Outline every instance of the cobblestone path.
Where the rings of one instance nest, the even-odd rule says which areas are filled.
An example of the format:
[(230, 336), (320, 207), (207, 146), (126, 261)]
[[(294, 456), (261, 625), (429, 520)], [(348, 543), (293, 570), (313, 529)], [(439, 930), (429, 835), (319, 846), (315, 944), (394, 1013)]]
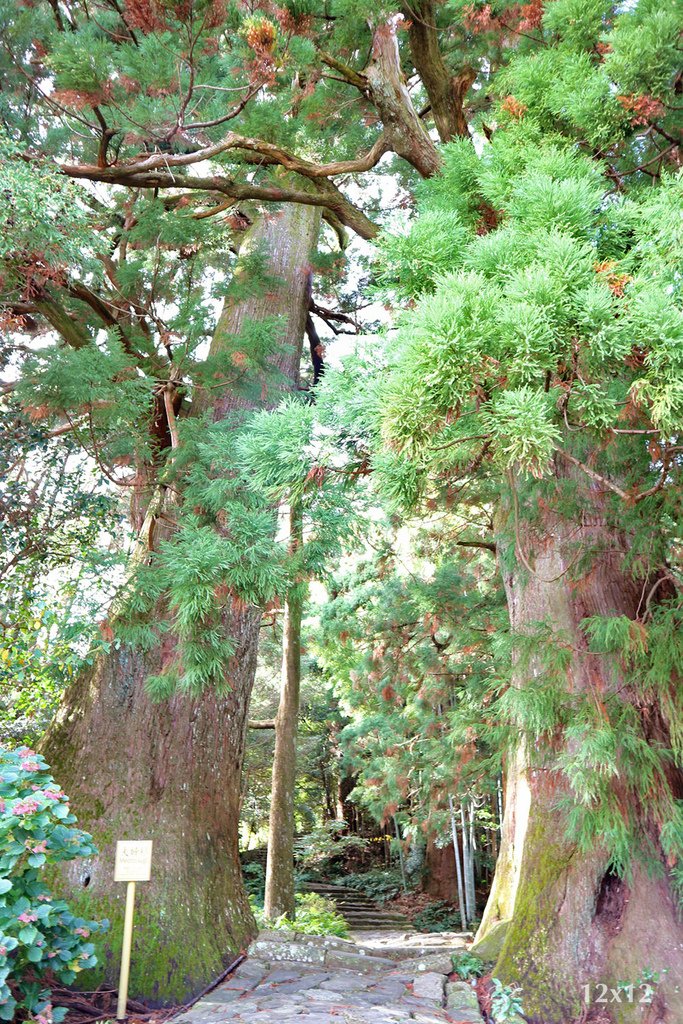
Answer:
[[(262, 933), (250, 948), (248, 957), (224, 982), (176, 1020), (174, 1024), (309, 1024), (399, 1024), (408, 1020), (425, 1024), (483, 1024), (476, 996), (469, 983), (449, 981), (448, 976), (452, 969), (449, 949), (433, 950), (415, 948), (415, 935), (403, 946), (382, 947), (380, 956), (378, 949), (335, 938), (306, 936), (275, 931)], [(452, 949), (462, 946), (462, 940), (453, 940)]]

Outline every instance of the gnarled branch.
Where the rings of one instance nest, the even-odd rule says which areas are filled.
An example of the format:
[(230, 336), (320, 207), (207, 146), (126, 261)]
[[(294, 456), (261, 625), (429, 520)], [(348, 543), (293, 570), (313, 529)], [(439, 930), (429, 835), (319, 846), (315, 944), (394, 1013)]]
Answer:
[(287, 186), (254, 185), (250, 183), (238, 183), (229, 178), (217, 175), (204, 177), (176, 174), (169, 170), (140, 170), (140, 164), (129, 164), (100, 168), (95, 165), (75, 164), (62, 164), (59, 169), (70, 177), (134, 187), (159, 189), (174, 188), (190, 189), (223, 194), (233, 199), (283, 203), (289, 202), (315, 206), (330, 210), (345, 225), (365, 239), (373, 239), (379, 232), (379, 227), (345, 197), (333, 182), (325, 178), (318, 180), (315, 190), (298, 189)]

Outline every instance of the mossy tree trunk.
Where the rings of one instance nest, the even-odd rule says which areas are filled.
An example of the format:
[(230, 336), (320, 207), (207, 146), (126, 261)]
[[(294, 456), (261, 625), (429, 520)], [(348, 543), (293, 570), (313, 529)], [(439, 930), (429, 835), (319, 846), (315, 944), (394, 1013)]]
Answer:
[[(71, 904), (94, 917), (109, 917), (113, 926), (99, 946), (100, 966), (87, 982), (116, 981), (119, 959), (125, 885), (112, 881), (116, 840), (145, 838), (154, 840), (152, 881), (139, 884), (130, 995), (158, 1004), (180, 1002), (202, 990), (252, 937), (256, 926), (245, 895), (238, 856), (240, 784), (249, 703), (256, 663), (261, 610), (245, 605), (226, 610), (223, 625), (236, 642), (235, 656), (226, 668), (231, 690), (224, 697), (209, 689), (198, 699), (177, 695), (163, 704), (151, 704), (145, 682), (176, 657), (172, 631), (146, 654), (115, 646), (71, 687), (42, 747), (57, 780), (69, 795), (80, 824), (94, 835), (101, 854), (90, 862), (72, 862), (65, 877)], [(227, 300), (212, 341), (212, 353), (220, 352), (246, 321), (281, 315), (285, 329), (272, 360), (280, 374), (277, 388), (262, 393), (262, 406), (276, 403), (284, 390), (297, 389), (307, 307), (310, 261), (318, 234), (319, 214), (308, 206), (292, 206), (257, 221), (246, 239), (247, 247), (264, 246), (269, 289), (240, 289), (240, 299)], [(226, 388), (217, 388), (195, 404), (195, 412), (208, 412), (217, 420), (254, 403)]]
[(507, 761), (505, 776), (505, 811), (501, 831), (501, 844), (496, 863), (494, 878), (480, 926), (477, 935), (477, 939), (483, 938), (496, 923), (509, 920), (512, 916), (521, 867), (521, 858), (528, 821), (530, 794), (528, 783), (524, 745), (520, 742)]
[[(280, 700), (275, 721), (275, 744), (273, 762), (266, 873), (264, 912), (267, 919), (275, 920), (284, 914), (293, 919), (295, 912), (294, 845), (294, 807), (296, 780), (298, 723), (300, 699), (301, 669), (301, 631), (304, 595), (302, 584), (287, 595), (284, 611)], [(300, 507), (294, 506), (289, 511), (290, 549), (294, 552), (302, 542), (302, 520)]]
[[(520, 749), (508, 772), (503, 842), (491, 896), (477, 939), (481, 939), (498, 919), (511, 918), (493, 974), (503, 981), (522, 984), (524, 1010), (530, 1019), (548, 1024), (567, 1024), (585, 1011), (586, 988), (595, 1013), (600, 983), (614, 989), (620, 980), (636, 984), (633, 1003), (622, 994), (618, 1003), (608, 990), (609, 1010), (618, 1021), (683, 1023), (683, 933), (653, 810), (644, 800), (638, 807), (622, 807), (636, 823), (640, 841), (651, 849), (654, 872), (635, 860), (632, 875), (620, 878), (610, 868), (610, 857), (598, 834), (587, 852), (569, 835), (568, 813), (577, 800), (558, 764), (576, 751), (560, 729), (555, 740)], [(552, 623), (555, 639), (569, 654), (562, 681), (567, 692), (591, 697), (609, 713), (611, 694), (630, 701), (643, 723), (643, 731), (651, 745), (668, 744), (667, 725), (659, 709), (638, 697), (618, 659), (591, 653), (581, 623), (589, 616), (625, 616), (635, 623), (653, 579), (639, 579), (624, 566), (630, 539), (607, 519), (604, 493), (584, 480), (575, 481), (583, 509), (572, 522), (551, 512), (542, 500), (534, 503), (539, 512), (534, 522), (517, 521), (514, 513), (501, 526), (501, 559), (513, 634), (530, 636), (541, 623)], [(517, 668), (515, 686), (540, 687), (546, 683), (547, 662), (541, 653)], [(638, 1004), (644, 993), (636, 986), (648, 969), (659, 971), (661, 980), (650, 1008)], [(616, 802), (624, 798), (618, 773), (610, 782)], [(667, 783), (679, 798), (680, 779), (673, 771)], [(514, 560), (503, 550), (513, 543)]]

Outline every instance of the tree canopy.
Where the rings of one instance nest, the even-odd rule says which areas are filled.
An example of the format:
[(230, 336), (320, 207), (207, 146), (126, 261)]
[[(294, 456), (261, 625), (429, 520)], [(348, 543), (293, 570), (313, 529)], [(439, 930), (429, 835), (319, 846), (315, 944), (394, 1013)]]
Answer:
[[(347, 804), (404, 840), (458, 841), (453, 807), (463, 804), (460, 844), (465, 856), (476, 812), (497, 870), (479, 933), (506, 924), (496, 977), (524, 985), (531, 1018), (559, 1024), (578, 1017), (581, 983), (642, 971), (650, 954), (669, 972), (661, 994), (663, 1014), (683, 978), (678, 910), (683, 875), (680, 526), (683, 377), (680, 3), (669, 0), (536, 0), (523, 4), (425, 0), (368, 6), (351, 0), (104, 0), (1, 2), (0, 183), (4, 199), (0, 267), (3, 468), (3, 712), (15, 737), (38, 735), (58, 701), (62, 709), (44, 741), (53, 771), (64, 773), (107, 864), (114, 828), (129, 828), (145, 813), (160, 842), (180, 816), (189, 847), (166, 861), (171, 876), (149, 894), (149, 918), (204, 932), (170, 893), (198, 873), (197, 913), (221, 920), (182, 978), (173, 951), (152, 972), (159, 1002), (200, 990), (254, 926), (238, 874), (240, 776), (259, 646), (261, 674), (256, 693), (281, 744), (289, 691), (289, 755), (295, 756), (299, 677), (287, 691), (287, 660), (304, 668), (299, 800), (274, 801), (289, 827), (348, 816)], [(249, 742), (245, 819), (263, 816), (266, 738)], [(285, 644), (280, 711), (262, 683)], [(115, 751), (117, 729), (131, 751), (151, 736), (147, 760)], [(99, 774), (81, 788), (93, 743), (101, 744)]]

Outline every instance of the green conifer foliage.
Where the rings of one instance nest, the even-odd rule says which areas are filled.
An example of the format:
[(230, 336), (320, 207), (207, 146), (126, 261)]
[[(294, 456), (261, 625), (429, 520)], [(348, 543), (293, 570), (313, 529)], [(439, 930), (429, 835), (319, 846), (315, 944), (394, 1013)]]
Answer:
[[(547, 4), (540, 26), (547, 45), (537, 53), (517, 54), (493, 79), (501, 124), (477, 158), (464, 142), (451, 144), (442, 179), (421, 185), (422, 217), (457, 215), (459, 226), (472, 225), (476, 209), (490, 211), (456, 251), (450, 267), (439, 266), (414, 308), (400, 317), (390, 376), (380, 392), (383, 443), (392, 451), (389, 490), (410, 506), (448, 480), (453, 488), (481, 475), (497, 488), (497, 544), (511, 616), (515, 684), (505, 695), (500, 708), (524, 739), (530, 762), (531, 809), (516, 879), (499, 880), (512, 888), (506, 916), (514, 918), (496, 971), (525, 982), (531, 993), (524, 1006), (550, 1021), (578, 1011), (577, 984), (590, 977), (615, 977), (625, 953), (635, 978), (639, 959), (657, 954), (670, 971), (668, 1004), (673, 1010), (682, 965), (675, 954), (681, 934), (672, 905), (682, 850), (671, 845), (680, 832), (680, 684), (671, 658), (681, 593), (678, 557), (681, 305), (673, 248), (680, 247), (681, 178), (666, 166), (676, 151), (675, 114), (677, 78), (670, 4), (644, 4), (607, 21), (600, 9), (576, 22), (570, 3)], [(600, 940), (597, 954), (582, 946), (601, 926), (601, 892), (619, 876), (631, 887), (629, 909), (617, 911), (629, 942)], [(420, 253), (418, 227), (392, 247), (391, 239), (383, 241), (382, 274), (413, 296), (412, 268)], [(655, 946), (633, 945), (642, 917), (634, 908), (638, 891), (656, 910)], [(519, 779), (510, 769), (507, 806), (512, 819)], [(648, 884), (633, 859), (643, 858), (660, 882)], [(638, 30), (638, 58), (624, 70)], [(583, 854), (583, 870), (562, 866)], [(581, 913), (592, 923), (576, 938)], [(558, 912), (565, 892), (568, 920)], [(663, 232), (650, 214), (659, 210)], [(589, 876), (588, 895), (578, 896)]]
[[(322, 569), (347, 512), (325, 485), (374, 473), (389, 507), (471, 501), (491, 511), (510, 614), (514, 685), (502, 701), (509, 724), (526, 737), (537, 778), (553, 777), (556, 794), (538, 793), (516, 881), (518, 904), (500, 968), (536, 986), (534, 1013), (554, 1023), (573, 1013), (588, 943), (607, 981), (625, 955), (636, 974), (644, 945), (676, 947), (667, 874), (675, 868), (679, 782), (673, 763), (679, 737), (674, 658), (679, 588), (678, 523), (681, 329), (679, 251), (677, 4), (647, 0), (628, 7), (563, 0), (519, 4), (428, 0), (369, 11), (359, 0), (252, 5), (205, 0), (17, 5), (0, 0), (3, 146), (1, 174), (6, 203), (0, 287), (7, 325), (22, 344), (51, 329), (48, 345), (30, 344), (17, 395), (57, 430), (66, 425), (105, 478), (131, 491), (131, 523), (142, 531), (145, 590), (128, 593), (130, 649), (104, 663), (101, 684), (137, 694), (151, 670), (160, 696), (184, 686), (201, 705), (204, 729), (230, 704), (235, 736), (243, 728), (249, 684), (215, 695), (226, 668), (253, 672), (259, 606), (297, 577), (273, 540), (273, 499), (291, 487), (299, 489), (313, 535), (301, 558)], [(320, 388), (320, 426), (295, 402), (249, 432), (245, 411), (277, 404), (283, 323), (263, 311), (274, 284), (265, 271), (281, 240), (277, 231), (235, 260), (246, 229), (319, 208), (338, 239), (378, 237), (387, 204), (362, 185), (391, 173), (398, 203), (418, 202), (420, 214), (403, 238), (381, 238), (377, 276), (406, 310), (380, 359), (360, 357)], [(557, 911), (562, 891), (577, 921), (594, 920), (603, 888), (609, 896), (637, 846), (661, 872), (630, 905), (619, 942), (589, 923), (580, 942)], [(176, 694), (155, 713), (142, 697), (127, 742), (149, 735), (160, 760), (145, 792), (188, 788), (181, 769), (164, 761), (164, 740), (190, 707)], [(207, 358), (219, 301), (235, 313), (261, 298), (260, 311), (219, 330)], [(210, 945), (198, 951), (191, 988), (200, 988), (222, 957)], [(411, 691), (426, 666), (409, 664), (405, 695), (408, 729), (421, 727)], [(633, 922), (647, 897), (657, 909), (651, 929), (636, 939)], [(239, 918), (224, 945), (239, 944), (253, 924), (238, 896)], [(234, 612), (249, 639), (247, 654), (220, 625)], [(242, 749), (237, 741), (226, 754), (235, 793)], [(191, 771), (190, 792), (210, 784), (204, 761)], [(236, 821), (220, 817), (235, 863)], [(221, 872), (216, 894), (241, 887)], [(177, 979), (158, 1000), (185, 996)], [(303, 304), (303, 267), (291, 284)], [(156, 600), (172, 608), (155, 622)], [(205, 834), (201, 813), (191, 831)], [(571, 807), (558, 815), (555, 796)]]
[(322, 610), (320, 631), (312, 638), (317, 661), (334, 687), (348, 721), (339, 738), (357, 780), (352, 799), (391, 829), (394, 815), (418, 843), (434, 836), (441, 846), (451, 841), (447, 798), (493, 797), (505, 738), (496, 725), (497, 692), (502, 685), (495, 641), (503, 645), (507, 627), (492, 551), (487, 549), (485, 516), (479, 524), (441, 516), (422, 529), (404, 527), (397, 535), (388, 523), (378, 523), (370, 541), (375, 552), (338, 575), (331, 586), (335, 598)]

